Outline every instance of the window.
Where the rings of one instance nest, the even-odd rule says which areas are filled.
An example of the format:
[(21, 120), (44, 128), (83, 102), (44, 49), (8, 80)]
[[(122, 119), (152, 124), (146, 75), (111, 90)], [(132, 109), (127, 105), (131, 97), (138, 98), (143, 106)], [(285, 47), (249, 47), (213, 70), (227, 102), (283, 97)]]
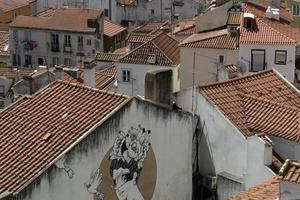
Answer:
[(31, 55), (25, 55), (25, 66), (28, 67), (32, 67), (32, 59)]
[(25, 38), (26, 41), (31, 41), (31, 32), (30, 31), (26, 31), (24, 32)]
[(67, 66), (71, 66), (71, 58), (64, 58), (64, 64)]
[(265, 69), (266, 66), (265, 61), (265, 50), (262, 50), (259, 49), (255, 50), (251, 50), (251, 71), (253, 72), (257, 72)]
[(53, 61), (53, 66), (59, 66), (59, 57), (53, 57), (52, 63)]
[(283, 50), (275, 50), (275, 64), (284, 65), (286, 65), (287, 51)]
[(51, 50), (55, 52), (58, 52), (59, 50), (59, 36), (60, 35), (51, 33)]
[(130, 78), (131, 80), (130, 75), (130, 70), (122, 70), (122, 78), (123, 82), (130, 82)]
[(107, 18), (109, 15), (108, 9), (104, 9), (104, 14)]
[(83, 36), (78, 36), (78, 46), (83, 46)]
[(298, 16), (300, 15), (299, 10), (299, 5), (293, 5), (292, 11), (293, 9), (293, 15)]
[(151, 13), (153, 16), (154, 12), (154, 9), (151, 9)]
[(5, 95), (5, 87), (2, 85), (0, 85), (0, 96), (4, 97)]
[(92, 39), (87, 39), (87, 45), (91, 46), (91, 42), (92, 44), (91, 40)]
[(44, 59), (42, 58), (38, 58), (38, 64), (39, 66), (43, 66), (44, 64)]
[(218, 58), (219, 64), (223, 64), (225, 59), (225, 56), (223, 55), (219, 55), (219, 60)]
[(69, 35), (65, 35), (64, 37), (65, 41), (64, 45), (67, 47), (71, 47), (71, 36)]
[(252, 28), (253, 26), (253, 19), (249, 18), (246, 18), (244, 22), (245, 24), (244, 23), (245, 28)]

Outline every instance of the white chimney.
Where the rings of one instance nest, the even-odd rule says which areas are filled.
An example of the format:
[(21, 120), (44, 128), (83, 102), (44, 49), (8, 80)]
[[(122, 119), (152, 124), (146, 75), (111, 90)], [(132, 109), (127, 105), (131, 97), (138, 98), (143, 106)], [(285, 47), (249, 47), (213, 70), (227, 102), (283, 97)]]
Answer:
[(90, 58), (84, 61), (84, 70), (83, 68), (84, 76), (84, 85), (88, 86), (95, 87), (95, 66), (94, 59)]
[(275, 8), (271, 8), (269, 5), (266, 11), (266, 17), (270, 19), (273, 19), (280, 20), (280, 16), (279, 9)]

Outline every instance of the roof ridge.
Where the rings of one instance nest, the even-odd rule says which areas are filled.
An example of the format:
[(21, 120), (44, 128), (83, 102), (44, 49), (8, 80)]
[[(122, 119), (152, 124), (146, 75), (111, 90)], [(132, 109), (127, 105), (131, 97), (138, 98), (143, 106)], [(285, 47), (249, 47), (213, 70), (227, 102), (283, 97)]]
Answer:
[(175, 64), (173, 60), (170, 58), (169, 59), (169, 55), (168, 57), (165, 52), (160, 48), (152, 41), (148, 41), (150, 42), (164, 55), (169, 61), (171, 64)]
[(257, 72), (254, 74), (249, 75), (235, 78), (223, 81), (218, 81), (220, 82), (206, 84), (202, 85), (198, 85), (198, 88), (202, 89), (205, 88), (209, 87), (216, 86), (232, 82), (235, 82), (241, 80), (246, 79), (257, 76), (262, 74), (266, 74), (270, 72), (273, 72), (275, 74), (273, 71), (273, 69), (269, 69), (265, 70), (262, 70), (264, 71)]

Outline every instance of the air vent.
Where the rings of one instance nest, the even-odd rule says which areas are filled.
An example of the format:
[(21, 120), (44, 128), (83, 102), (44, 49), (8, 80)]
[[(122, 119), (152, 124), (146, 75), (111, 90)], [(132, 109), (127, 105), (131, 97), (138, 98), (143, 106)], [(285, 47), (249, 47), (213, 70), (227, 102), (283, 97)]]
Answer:
[(156, 55), (154, 54), (149, 54), (147, 60), (148, 63), (151, 64), (156, 64)]

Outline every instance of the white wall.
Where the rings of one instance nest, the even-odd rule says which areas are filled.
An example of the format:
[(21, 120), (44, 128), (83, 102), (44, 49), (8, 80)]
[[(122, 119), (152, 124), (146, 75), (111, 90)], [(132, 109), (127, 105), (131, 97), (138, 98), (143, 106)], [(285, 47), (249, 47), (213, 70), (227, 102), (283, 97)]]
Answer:
[[(239, 59), (244, 62), (247, 66), (247, 71), (248, 73), (251, 66), (251, 50), (254, 49), (265, 49), (265, 61), (267, 64), (267, 69), (275, 68), (278, 71), (284, 76), (291, 82), (293, 83), (294, 82), (295, 62), (295, 46), (291, 46), (285, 45), (287, 46), (275, 45), (250, 45), (240, 44)], [(287, 54), (286, 65), (279, 65), (275, 64), (275, 50), (286, 50)]]
[[(177, 92), (179, 89), (178, 71), (178, 67), (156, 66), (158, 65), (144, 65), (132, 64), (120, 63), (116, 63), (118, 78), (118, 86), (117, 90), (119, 93), (123, 93), (132, 96), (140, 95), (143, 96), (145, 95), (145, 77), (147, 72), (152, 70), (165, 69), (171, 69), (173, 72), (173, 92)], [(122, 77), (122, 70), (130, 70), (131, 72), (131, 78), (134, 78), (129, 82), (123, 82)]]
[(103, 158), (108, 151), (113, 145), (114, 141), (119, 130), (127, 131), (132, 126), (137, 127), (140, 123), (144, 128), (151, 130), (150, 142), (155, 155), (157, 168), (156, 181), (154, 193), (152, 199), (159, 200), (175, 200), (192, 199), (192, 138), (193, 132), (191, 115), (181, 113), (160, 108), (145, 102), (135, 100), (124, 108), (120, 110), (92, 133), (73, 148), (65, 155), (67, 166), (71, 168), (74, 172), (74, 177), (69, 179), (63, 169), (59, 169), (54, 166), (50, 168), (18, 195), (17, 199), (32, 200), (53, 200), (94, 199), (92, 194), (88, 193), (84, 185), (85, 182), (89, 180), (91, 172), (98, 169)]
[(218, 63), (219, 55), (224, 55), (225, 59), (224, 63), (225, 65), (230, 64), (236, 64), (238, 60), (238, 50), (219, 49), (199, 48), (192, 48), (180, 47), (180, 60), (181, 64), (180, 73), (180, 81), (181, 81), (180, 85), (181, 89), (184, 89), (192, 86), (193, 82), (193, 72), (194, 54), (196, 51), (195, 60), (195, 73), (194, 77), (195, 81), (195, 85), (203, 84), (212, 83), (217, 81), (217, 74), (218, 72), (217, 67)]
[[(95, 34), (76, 33), (72, 32), (52, 31), (32, 29), (12, 28), (10, 31), (10, 41), (9, 39), (11, 54), (18, 52), (21, 58), (21, 65), (24, 66), (25, 64), (25, 55), (32, 55), (32, 63), (33, 67), (38, 67), (38, 58), (42, 58), (46, 57), (49, 66), (53, 66), (53, 57), (59, 57), (60, 64), (64, 64), (64, 58), (72, 58), (72, 65), (75, 66), (76, 64), (76, 53), (79, 52), (78, 47), (78, 36), (83, 36), (83, 48), (81, 52), (85, 53), (86, 56), (90, 55), (94, 58), (93, 49), (95, 49), (95, 53), (103, 49), (103, 40), (100, 40), (100, 47), (98, 50), (96, 47), (96, 40)], [(22, 42), (25, 41), (25, 31), (31, 31), (31, 40), (37, 42), (37, 47), (30, 51), (26, 51), (23, 47)], [(60, 52), (55, 52), (51, 51), (51, 33), (55, 33), (59, 34), (59, 38)], [(72, 53), (68, 53), (64, 52), (64, 35), (71, 35)], [(12, 37), (12, 32), (17, 29), (18, 39), (18, 48), (16, 48), (16, 44)], [(87, 39), (90, 39), (92, 41), (92, 45), (87, 45)]]
[(300, 199), (300, 187), (299, 183), (294, 183), (282, 181), (280, 181), (280, 200), (295, 200)]

